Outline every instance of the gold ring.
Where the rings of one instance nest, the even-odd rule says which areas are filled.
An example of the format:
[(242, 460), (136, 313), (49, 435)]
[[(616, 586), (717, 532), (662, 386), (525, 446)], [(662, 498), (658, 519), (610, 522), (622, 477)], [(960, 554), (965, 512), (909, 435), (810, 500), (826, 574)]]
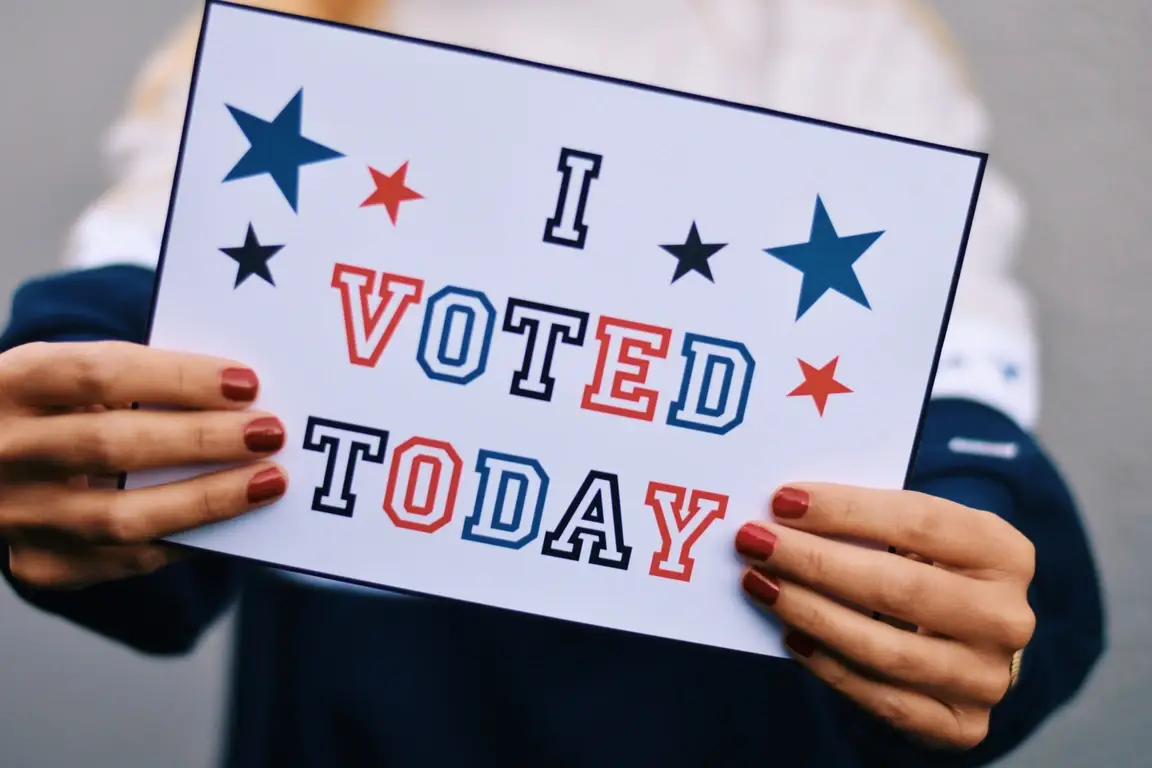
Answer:
[(1013, 654), (1010, 667), (1010, 675), (1009, 690), (1011, 690), (1017, 683), (1019, 676), (1024, 650), (1020, 649)]

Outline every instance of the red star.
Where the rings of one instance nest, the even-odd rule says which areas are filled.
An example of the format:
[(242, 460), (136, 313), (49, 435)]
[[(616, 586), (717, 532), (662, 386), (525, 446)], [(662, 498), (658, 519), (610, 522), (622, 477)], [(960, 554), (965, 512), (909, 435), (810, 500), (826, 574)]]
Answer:
[(423, 199), (422, 195), (407, 187), (405, 183), (408, 166), (407, 161), (391, 175), (384, 174), (369, 166), (369, 168), (377, 188), (360, 206), (364, 207), (375, 205), (381, 205), (385, 206), (394, 225), (396, 225), (400, 204), (405, 201)]
[(802, 370), (805, 380), (801, 385), (789, 393), (788, 397), (799, 396), (812, 396), (819, 413), (822, 418), (828, 398), (831, 394), (852, 393), (852, 390), (835, 380), (834, 376), (838, 359), (838, 355), (823, 367), (818, 369), (803, 360), (798, 360)]

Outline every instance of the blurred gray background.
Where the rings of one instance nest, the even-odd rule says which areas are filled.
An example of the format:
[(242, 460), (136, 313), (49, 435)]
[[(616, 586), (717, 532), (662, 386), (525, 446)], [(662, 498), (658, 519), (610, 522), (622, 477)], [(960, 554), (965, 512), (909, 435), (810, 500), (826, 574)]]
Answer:
[[(1040, 310), (1045, 376), (1042, 439), (1071, 478), (1085, 513), (1106, 580), (1110, 613), (1110, 647), (1105, 661), (1074, 705), (1051, 720), (1041, 734), (1005, 762), (1012, 766), (1147, 766), (1145, 734), (1152, 717), (1152, 602), (1145, 596), (1152, 573), (1152, 501), (1152, 322), (1147, 313), (1152, 286), (1152, 150), (1152, 3), (1135, 0), (935, 0), (971, 60), (997, 126), (993, 155), (1021, 187), (1032, 210), (1022, 274)], [(0, 313), (18, 281), (53, 268), (66, 227), (104, 184), (97, 145), (142, 58), (192, 4), (183, 0), (0, 0)], [(214, 763), (223, 718), (229, 625), (224, 621), (187, 660), (159, 661), (143, 658), (26, 608), (0, 585), (0, 767), (76, 766), (206, 768)]]

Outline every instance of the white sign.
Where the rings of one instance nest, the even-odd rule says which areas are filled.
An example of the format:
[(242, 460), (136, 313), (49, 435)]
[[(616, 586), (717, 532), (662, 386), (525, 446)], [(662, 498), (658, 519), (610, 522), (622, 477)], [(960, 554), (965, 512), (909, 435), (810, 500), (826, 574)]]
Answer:
[[(733, 539), (742, 522), (766, 517), (770, 492), (786, 481), (819, 480), (898, 488), (908, 472), (985, 160), (984, 156), (472, 51), (215, 2), (208, 6), (161, 264), (150, 344), (233, 358), (255, 367), (263, 382), (258, 406), (283, 418), (290, 442), (279, 458), (291, 477), (289, 493), (271, 508), (174, 538), (182, 544), (351, 581), (761, 654), (783, 655), (777, 630), (743, 597)], [(133, 474), (134, 487), (188, 476), (203, 469)]]

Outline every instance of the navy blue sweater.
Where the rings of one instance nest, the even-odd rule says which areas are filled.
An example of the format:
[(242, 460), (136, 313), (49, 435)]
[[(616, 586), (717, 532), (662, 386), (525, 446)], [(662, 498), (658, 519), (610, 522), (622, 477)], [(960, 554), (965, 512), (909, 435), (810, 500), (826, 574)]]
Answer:
[[(1012, 522), (1037, 545), (1037, 574), (1029, 597), (1039, 622), (1018, 683), (993, 713), (990, 735), (979, 747), (964, 753), (940, 753), (917, 747), (835, 694), (790, 660), (768, 659), (430, 599), (406, 599), (316, 588), (228, 558), (203, 556), (146, 576), (69, 592), (38, 591), (14, 582), (12, 587), (29, 603), (149, 654), (183, 654), (232, 600), (239, 599), (237, 646), (225, 764), (243, 768), (355, 766), (725, 766), (734, 765), (843, 766), (978, 766), (1007, 753), (1077, 692), (1103, 650), (1103, 622), (1099, 582), (1082, 526), (1065, 483), (1033, 440), (1005, 416), (972, 401), (933, 401), (917, 457), (913, 488), (995, 512)], [(113, 267), (54, 276), (25, 285), (14, 297), (11, 322), (0, 342), (0, 351), (33, 341), (144, 340), (154, 273), (136, 267)], [(1013, 460), (952, 452), (948, 441), (957, 436), (1019, 445)]]

